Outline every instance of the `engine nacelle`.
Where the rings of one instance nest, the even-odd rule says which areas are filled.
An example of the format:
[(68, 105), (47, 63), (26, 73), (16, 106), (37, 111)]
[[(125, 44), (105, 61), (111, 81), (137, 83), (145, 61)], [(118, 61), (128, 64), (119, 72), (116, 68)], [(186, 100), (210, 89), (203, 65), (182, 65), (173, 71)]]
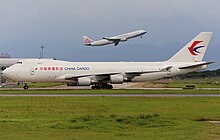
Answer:
[(90, 86), (91, 84), (91, 79), (87, 77), (81, 77), (83, 78), (78, 78), (77, 82), (78, 80), (77, 84), (78, 82), (78, 86)]
[(123, 75), (119, 74), (117, 75), (111, 75), (110, 78), (110, 83), (115, 84), (122, 84), (124, 80), (124, 79)]

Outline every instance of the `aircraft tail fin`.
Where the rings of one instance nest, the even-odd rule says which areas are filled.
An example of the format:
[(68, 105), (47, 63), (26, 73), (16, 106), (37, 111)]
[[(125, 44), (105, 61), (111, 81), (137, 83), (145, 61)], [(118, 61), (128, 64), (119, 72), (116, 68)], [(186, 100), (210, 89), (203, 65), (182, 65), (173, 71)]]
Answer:
[(86, 36), (82, 36), (83, 39), (85, 43), (84, 45), (91, 45), (91, 41), (92, 42), (94, 41), (90, 38)]
[(210, 40), (212, 35), (212, 32), (202, 32), (199, 34), (185, 46), (178, 52), (172, 57), (167, 61), (171, 62), (198, 62), (202, 61), (204, 56)]

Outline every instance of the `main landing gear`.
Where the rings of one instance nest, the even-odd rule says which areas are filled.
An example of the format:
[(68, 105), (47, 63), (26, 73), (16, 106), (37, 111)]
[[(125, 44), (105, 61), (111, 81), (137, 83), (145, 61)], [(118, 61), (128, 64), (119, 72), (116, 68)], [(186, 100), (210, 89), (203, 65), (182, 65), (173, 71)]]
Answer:
[(24, 87), (22, 87), (26, 90), (28, 90), (29, 87), (28, 87), (27, 83), (24, 83)]
[(96, 84), (91, 87), (91, 89), (113, 89), (113, 86), (109, 84), (105, 83), (106, 84), (101, 83), (103, 84)]

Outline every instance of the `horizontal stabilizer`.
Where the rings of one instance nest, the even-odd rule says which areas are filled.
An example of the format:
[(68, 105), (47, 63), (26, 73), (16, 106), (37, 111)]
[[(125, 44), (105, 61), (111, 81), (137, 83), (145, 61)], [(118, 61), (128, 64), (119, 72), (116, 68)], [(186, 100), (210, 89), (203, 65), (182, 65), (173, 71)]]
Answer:
[(189, 69), (198, 67), (211, 64), (215, 62), (205, 62), (203, 63), (192, 65), (187, 66), (179, 67), (179, 69)]

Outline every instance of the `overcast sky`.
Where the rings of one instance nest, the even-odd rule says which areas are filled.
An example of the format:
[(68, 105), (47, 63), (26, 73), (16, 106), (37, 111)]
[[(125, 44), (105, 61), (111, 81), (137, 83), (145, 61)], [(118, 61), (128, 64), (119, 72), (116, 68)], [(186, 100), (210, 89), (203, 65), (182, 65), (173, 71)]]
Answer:
[[(205, 57), (206, 61), (217, 61), (209, 68), (214, 69), (220, 68), (220, 59), (219, 55), (220, 49), (220, 13), (220, 0), (183, 0), (181, 1), (175, 0), (89, 0), (0, 0), (0, 44), (2, 53), (8, 53), (13, 57), (39, 57), (40, 53), (40, 47), (42, 43), (46, 45), (44, 57), (54, 57), (58, 59), (73, 61), (159, 61), (168, 59), (193, 38), (201, 31), (210, 31), (214, 33)], [(103, 36), (107, 37), (139, 29), (145, 29), (148, 33), (142, 38), (136, 38), (120, 44), (116, 47), (110, 45), (103, 47), (90, 48), (83, 46), (82, 35), (86, 35), (95, 40), (101, 39)]]

